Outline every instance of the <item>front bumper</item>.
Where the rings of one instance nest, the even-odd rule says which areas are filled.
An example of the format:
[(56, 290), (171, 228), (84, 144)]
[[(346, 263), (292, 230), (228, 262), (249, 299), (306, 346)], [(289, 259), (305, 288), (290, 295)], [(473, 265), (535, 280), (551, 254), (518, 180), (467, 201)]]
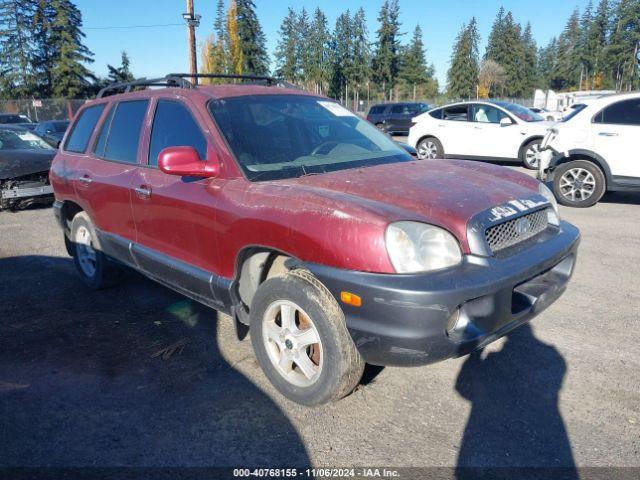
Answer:
[[(327, 287), (340, 303), (340, 292), (347, 291), (359, 295), (363, 301), (360, 307), (341, 304), (350, 333), (363, 358), (369, 363), (379, 365), (417, 366), (467, 354), (492, 342), (535, 316), (555, 301), (565, 290), (574, 268), (580, 236), (577, 228), (566, 222), (561, 222), (560, 228), (554, 228), (540, 235), (516, 252), (504, 257), (484, 257), (467, 255), (461, 265), (438, 272), (410, 275), (379, 274), (342, 270), (315, 264), (306, 265)], [(455, 329), (447, 332), (448, 322), (457, 310), (460, 320)]]
[(5, 199), (12, 199), (21, 198), (34, 197), (53, 194), (53, 189), (51, 185), (41, 185), (43, 186), (24, 188), (18, 187), (6, 189), (0, 191), (0, 198)]

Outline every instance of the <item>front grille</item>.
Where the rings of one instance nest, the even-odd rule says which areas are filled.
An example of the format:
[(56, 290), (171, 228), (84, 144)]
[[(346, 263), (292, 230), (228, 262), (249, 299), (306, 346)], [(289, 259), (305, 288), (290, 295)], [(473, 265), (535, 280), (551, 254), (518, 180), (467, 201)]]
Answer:
[(493, 253), (515, 245), (533, 237), (545, 230), (548, 224), (548, 217), (546, 209), (542, 209), (488, 228), (485, 233), (486, 241)]

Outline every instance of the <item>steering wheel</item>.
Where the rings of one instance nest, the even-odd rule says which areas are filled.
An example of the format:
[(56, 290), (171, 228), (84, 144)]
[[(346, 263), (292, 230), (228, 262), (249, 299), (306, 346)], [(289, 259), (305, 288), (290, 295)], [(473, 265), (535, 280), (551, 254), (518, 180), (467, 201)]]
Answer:
[(332, 149), (333, 148), (329, 149), (325, 152), (323, 150), (330, 146), (336, 147), (339, 143), (340, 142), (335, 141), (325, 141), (319, 145), (315, 148), (313, 150), (310, 154), (311, 155), (324, 154), (328, 154)]

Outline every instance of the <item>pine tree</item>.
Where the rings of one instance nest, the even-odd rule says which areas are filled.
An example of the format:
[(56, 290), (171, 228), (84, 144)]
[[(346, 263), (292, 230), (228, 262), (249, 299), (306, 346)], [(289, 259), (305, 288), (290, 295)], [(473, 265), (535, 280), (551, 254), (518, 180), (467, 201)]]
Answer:
[(275, 74), (285, 80), (292, 82), (297, 81), (298, 77), (299, 68), (297, 56), (297, 45), (298, 41), (297, 30), (297, 16), (294, 10), (289, 7), (287, 16), (282, 21), (279, 31), (279, 39), (275, 54), (276, 67)]
[(379, 27), (377, 34), (376, 48), (372, 62), (374, 75), (374, 80), (382, 87), (384, 99), (391, 99), (391, 94), (389, 93), (393, 88), (397, 79), (399, 67), (400, 36), (399, 7), (398, 0), (385, 0), (382, 6), (378, 17)]
[(46, 98), (52, 95), (53, 87), (53, 79), (51, 68), (56, 54), (52, 38), (53, 36), (53, 24), (56, 13), (49, 0), (37, 0), (35, 7), (32, 25), (33, 37), (33, 47), (32, 66), (37, 85), (35, 92), (40, 98)]
[(557, 58), (554, 69), (552, 73), (552, 88), (559, 89), (569, 89), (578, 87), (580, 78), (579, 46), (580, 34), (580, 17), (578, 9), (575, 9), (569, 18), (566, 25), (557, 42)]
[(522, 69), (522, 95), (525, 96), (533, 95), (535, 89), (539, 83), (537, 59), (537, 46), (532, 34), (531, 27), (531, 23), (526, 24), (522, 37), (523, 57), (521, 65)]
[(133, 81), (134, 77), (130, 70), (130, 60), (126, 51), (121, 51), (121, 65), (118, 67), (114, 67), (108, 64), (107, 67), (109, 72), (108, 76), (108, 80), (112, 83), (121, 83)]
[(479, 55), (478, 51), (479, 37), (476, 20), (474, 16), (468, 25), (463, 25), (457, 37), (453, 48), (450, 67), (447, 74), (448, 80), (448, 91), (450, 96), (454, 98), (472, 98), (476, 96), (477, 92), (479, 65)]
[(308, 77), (313, 87), (314, 92), (321, 94), (326, 92), (328, 82), (331, 68), (329, 51), (331, 38), (328, 29), (326, 15), (318, 8), (316, 8), (311, 25), (308, 41), (310, 61)]
[(538, 51), (538, 58), (537, 62), (538, 70), (538, 74), (541, 82), (540, 86), (546, 88), (556, 88), (553, 84), (553, 73), (556, 69), (557, 55), (557, 40), (554, 36), (545, 47), (541, 47)]
[(33, 86), (33, 79), (31, 70), (33, 49), (31, 34), (31, 28), (35, 5), (33, 1), (23, 0), (2, 0), (0, 4), (0, 85), (4, 94), (16, 98), (23, 98), (29, 95)]
[(348, 95), (349, 83), (352, 78), (353, 66), (353, 48), (352, 23), (349, 9), (338, 16), (333, 34), (331, 52), (332, 58), (331, 60), (332, 68), (329, 94), (334, 97), (342, 99), (346, 102)]
[(416, 100), (419, 89), (423, 91), (429, 79), (428, 70), (425, 57), (425, 50), (422, 35), (422, 31), (419, 25), (416, 25), (410, 44), (404, 51), (402, 57), (401, 67), (399, 75), (409, 86), (411, 90), (411, 96), (413, 100)]
[(600, 0), (597, 9), (587, 32), (586, 47), (588, 49), (591, 66), (591, 84), (593, 88), (598, 89), (602, 87), (605, 79), (604, 72), (606, 61), (605, 57), (607, 46), (607, 40), (610, 21), (610, 9), (608, 0)]
[[(205, 63), (208, 71), (203, 73), (213, 73), (224, 74), (229, 72), (229, 56), (226, 48), (227, 44), (226, 16), (224, 4), (224, 0), (218, 0), (216, 8), (216, 14), (214, 22), (214, 31), (213, 35), (210, 39), (210, 45), (205, 42), (204, 49), (208, 52), (209, 58)], [(217, 83), (215, 80), (209, 83)]]
[(355, 105), (358, 105), (363, 85), (367, 84), (369, 80), (371, 69), (371, 55), (368, 37), (368, 32), (366, 24), (366, 18), (364, 9), (361, 6), (357, 11), (352, 20), (351, 28), (352, 44), (352, 63), (351, 80), (354, 87), (353, 91), (354, 93), (353, 97)]
[(227, 13), (226, 34), (227, 32), (227, 50), (229, 54), (229, 73), (236, 74), (243, 74), (243, 55), (241, 41), (238, 32), (237, 11), (236, 2), (235, 0), (231, 0)]
[(640, 88), (640, 0), (620, 0), (615, 10), (614, 21), (606, 54), (610, 73), (610, 77), (616, 90), (629, 91)]
[(577, 45), (576, 59), (579, 65), (580, 71), (579, 89), (589, 89), (589, 79), (592, 73), (595, 52), (592, 51), (592, 46), (589, 40), (590, 34), (590, 29), (593, 22), (593, 8), (592, 1), (589, 0), (587, 7), (584, 10), (580, 19), (580, 32)]
[(493, 60), (499, 64), (502, 62), (505, 50), (505, 39), (504, 35), (505, 25), (505, 9), (501, 6), (495, 19), (490, 33), (488, 39), (484, 57), (485, 60), (489, 59)]
[(304, 6), (297, 18), (296, 25), (296, 52), (299, 69), (299, 76), (305, 86), (309, 87), (310, 81), (309, 75), (311, 68), (311, 46), (309, 40), (311, 29), (311, 27), (308, 14)]
[(54, 51), (54, 55), (51, 67), (51, 72), (53, 84), (53, 94), (57, 97), (74, 98), (84, 93), (90, 85), (88, 81), (96, 79), (84, 64), (93, 62), (93, 55), (83, 43), (84, 35), (81, 29), (82, 25), (82, 16), (80, 10), (69, 0), (50, 0), (51, 7), (56, 11), (51, 25), (52, 31), (51, 40)]
[(237, 24), (243, 60), (243, 69), (244, 73), (260, 75), (265, 75), (268, 71), (269, 59), (266, 48), (266, 38), (256, 14), (254, 0), (236, 0), (237, 12)]

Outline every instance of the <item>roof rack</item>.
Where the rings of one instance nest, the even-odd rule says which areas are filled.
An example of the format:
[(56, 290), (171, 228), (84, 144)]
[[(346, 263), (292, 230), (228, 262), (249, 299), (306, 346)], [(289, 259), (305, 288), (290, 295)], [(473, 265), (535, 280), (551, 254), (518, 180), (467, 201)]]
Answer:
[(168, 75), (161, 78), (148, 79), (144, 78), (129, 82), (115, 83), (102, 88), (98, 93), (96, 97), (98, 99), (104, 97), (106, 93), (116, 90), (124, 90), (124, 93), (128, 93), (137, 87), (163, 86), (166, 87), (174, 87), (190, 89), (194, 88), (193, 84), (180, 76)]
[(300, 87), (280, 79), (268, 76), (264, 76), (239, 74), (220, 74), (200, 73), (196, 74), (180, 73), (173, 73), (164, 77), (151, 79), (143, 78), (129, 82), (115, 83), (101, 89), (96, 96), (97, 100), (107, 95), (107, 93), (123, 89), (123, 93), (128, 93), (138, 87), (151, 87), (155, 86), (174, 87), (188, 89), (196, 88), (196, 86), (187, 79), (191, 78), (234, 79), (246, 81), (249, 83), (264, 83), (268, 86), (281, 86), (287, 88), (300, 89)]

